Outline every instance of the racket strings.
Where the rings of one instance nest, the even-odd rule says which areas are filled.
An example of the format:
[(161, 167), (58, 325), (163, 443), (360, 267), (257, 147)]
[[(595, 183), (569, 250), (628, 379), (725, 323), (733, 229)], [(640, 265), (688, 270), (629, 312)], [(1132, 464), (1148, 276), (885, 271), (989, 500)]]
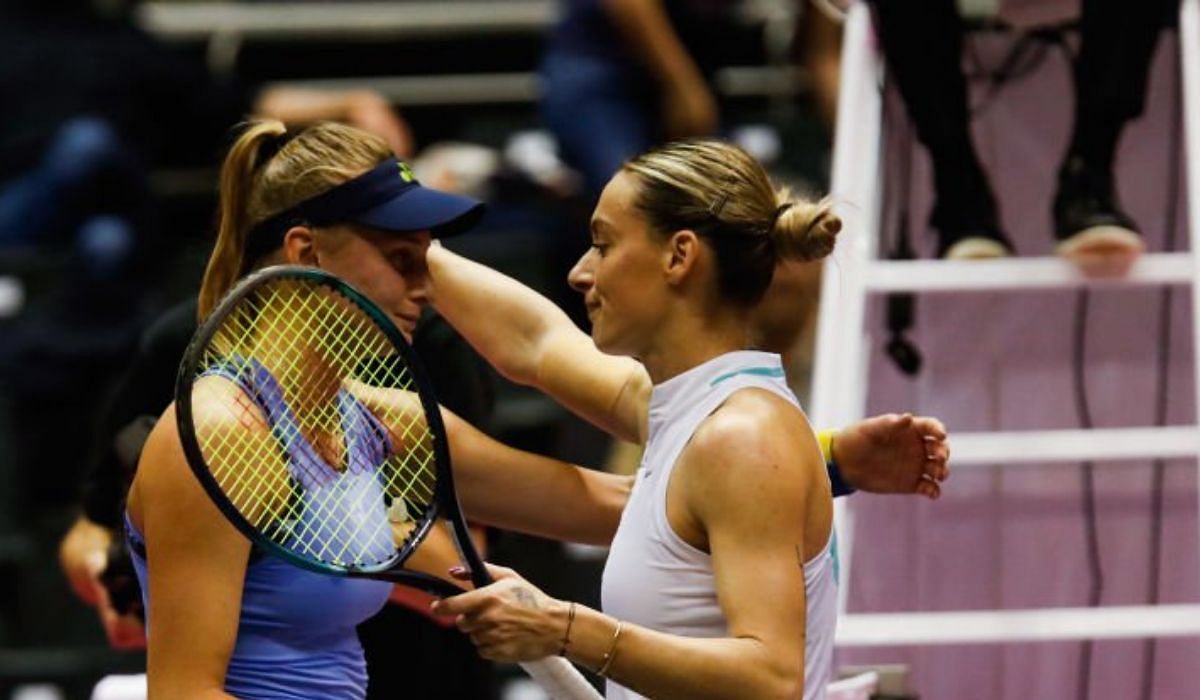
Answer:
[[(209, 438), (209, 445), (201, 444), (211, 471), (226, 494), (243, 515), (256, 514), (250, 520), (258, 529), (278, 516), (278, 504), (287, 504), (288, 488), (265, 478), (266, 474), (280, 472), (260, 467), (254, 470), (244, 468), (247, 463), (265, 465), (278, 460), (285, 454), (286, 447), (259, 441), (253, 446), (248, 436), (270, 430), (265, 418), (249, 396), (239, 393), (235, 398), (237, 425), (234, 430), (198, 429), (197, 435)], [(259, 314), (258, 308), (268, 309), (279, 305), (280, 286), (273, 286), (263, 290), (257, 297), (238, 306), (229, 314), (207, 349), (201, 368), (201, 374), (217, 367), (239, 377), (252, 373), (252, 340), (257, 334), (269, 339), (278, 333), (271, 315)], [(262, 318), (270, 325), (259, 329), (256, 322)], [(276, 507), (262, 507), (273, 501)], [(241, 459), (231, 459), (238, 454)]]
[(245, 297), (214, 333), (197, 371), (192, 396), (197, 441), (213, 479), (244, 518), (274, 542), (305, 557), (345, 567), (367, 568), (388, 563), (418, 530), (414, 523), (430, 511), (435, 491), (435, 444), (407, 365), (378, 324), (352, 300), (328, 287), (288, 280), (266, 285)]

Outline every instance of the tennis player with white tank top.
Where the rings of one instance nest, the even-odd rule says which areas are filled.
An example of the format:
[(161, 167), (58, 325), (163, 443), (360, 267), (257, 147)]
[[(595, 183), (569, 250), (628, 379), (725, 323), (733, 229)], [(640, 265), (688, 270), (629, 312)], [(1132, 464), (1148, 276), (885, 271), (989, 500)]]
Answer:
[(509, 570), (494, 566), (495, 585), (435, 603), (435, 612), (452, 616), (488, 659), (522, 661), (557, 653), (608, 678), (608, 698), (821, 698), (830, 676), (836, 612), (831, 542), (833, 498), (817, 438), (786, 383), (779, 355), (749, 349), (749, 310), (763, 297), (779, 260), (817, 260), (829, 254), (842, 224), (825, 203), (812, 203), (775, 188), (760, 165), (739, 148), (712, 140), (670, 144), (629, 161), (605, 188), (591, 220), (592, 246), (571, 272), (570, 283), (583, 294), (593, 332), (589, 339), (549, 302), (518, 283), (436, 247), (428, 252), (434, 306), (504, 373), (521, 377), (619, 438), (645, 444), (644, 456), (610, 550), (602, 587), (603, 612), (550, 598)]

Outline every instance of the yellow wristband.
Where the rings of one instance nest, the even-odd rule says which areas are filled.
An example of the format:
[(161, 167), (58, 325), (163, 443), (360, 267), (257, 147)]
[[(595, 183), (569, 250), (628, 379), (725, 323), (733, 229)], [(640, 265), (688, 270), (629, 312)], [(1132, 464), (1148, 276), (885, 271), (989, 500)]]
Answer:
[(817, 438), (822, 455), (826, 464), (831, 464), (834, 462), (833, 457), (833, 440), (835, 431), (831, 430), (823, 430), (817, 433)]

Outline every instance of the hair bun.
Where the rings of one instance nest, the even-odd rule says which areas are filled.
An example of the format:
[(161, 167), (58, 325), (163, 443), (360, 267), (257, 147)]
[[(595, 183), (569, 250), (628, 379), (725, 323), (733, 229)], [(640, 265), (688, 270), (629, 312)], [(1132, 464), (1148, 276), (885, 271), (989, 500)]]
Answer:
[(777, 218), (771, 232), (780, 257), (812, 261), (821, 259), (829, 255), (835, 247), (837, 234), (842, 230), (842, 221), (832, 210), (832, 204), (826, 199), (818, 202), (796, 201), (786, 201), (779, 207)]

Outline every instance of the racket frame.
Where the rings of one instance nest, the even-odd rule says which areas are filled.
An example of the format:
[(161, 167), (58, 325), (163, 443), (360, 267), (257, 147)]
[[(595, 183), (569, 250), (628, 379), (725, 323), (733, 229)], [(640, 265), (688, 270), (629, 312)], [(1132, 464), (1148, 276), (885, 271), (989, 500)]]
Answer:
[[(401, 568), (430, 532), (440, 517), (449, 521), (460, 557), (470, 571), (473, 584), (478, 588), (491, 582), (481, 558), (475, 548), (453, 484), (453, 474), (446, 430), (432, 386), (415, 352), (394, 324), (377, 305), (347, 282), (318, 268), (293, 265), (277, 265), (256, 271), (238, 283), (201, 324), (189, 343), (179, 366), (175, 389), (176, 423), (186, 461), (203, 488), (225, 517), (245, 536), (265, 551), (300, 567), (318, 573), (380, 580), (412, 586), (440, 596), (452, 595), (463, 591), (446, 580), (425, 573)], [(244, 300), (263, 286), (282, 279), (294, 279), (326, 286), (351, 301), (372, 320), (385, 335), (406, 365), (422, 407), (427, 426), (432, 435), (436, 476), (433, 496), (416, 529), (388, 561), (367, 567), (344, 566), (331, 563), (322, 563), (300, 555), (274, 541), (253, 525), (230, 501), (208, 467), (195, 432), (192, 405), (193, 387), (210, 342), (229, 316)]]

